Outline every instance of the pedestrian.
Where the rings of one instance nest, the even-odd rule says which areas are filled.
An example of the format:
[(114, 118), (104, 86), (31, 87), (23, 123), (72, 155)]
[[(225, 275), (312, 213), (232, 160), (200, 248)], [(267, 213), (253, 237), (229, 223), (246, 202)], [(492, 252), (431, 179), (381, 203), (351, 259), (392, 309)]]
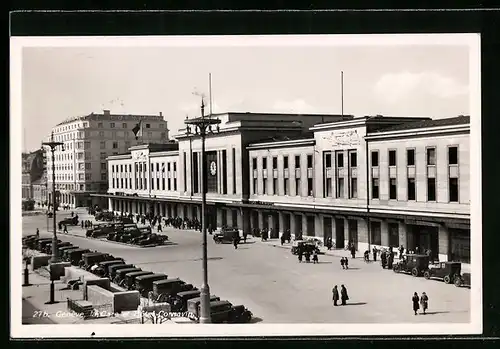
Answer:
[(414, 292), (414, 294), (412, 298), (414, 314), (417, 315), (417, 311), (419, 310), (419, 298), (417, 292)]
[(352, 244), (351, 247), (351, 255), (353, 259), (355, 258), (356, 250), (354, 244)]
[(402, 244), (399, 249), (399, 259), (402, 259), (403, 258), (404, 250), (405, 250)]
[(314, 249), (313, 256), (313, 264), (315, 264), (319, 262), (318, 257), (317, 251), (315, 250)]
[(304, 254), (306, 262), (309, 263), (310, 263), (310, 256), (311, 256), (310, 252), (306, 250)]
[(244, 243), (246, 243), (247, 237), (247, 232), (245, 232), (247, 231), (243, 232), (243, 239)]
[(336, 284), (332, 290), (332, 298), (334, 306), (338, 306), (337, 301), (338, 303), (339, 298), (339, 294), (338, 289)]
[(387, 265), (388, 269), (392, 269), (393, 266), (394, 256), (392, 252), (389, 252), (388, 260), (387, 261)]
[(81, 223), (81, 227), (83, 230), (84, 226), (84, 222), (82, 219)]
[(162, 227), (161, 222), (159, 222), (158, 226), (157, 230), (158, 228), (158, 232), (162, 232)]
[(281, 246), (283, 246), (285, 242), (285, 236), (283, 233), (280, 238)]
[(387, 268), (386, 267), (387, 261), (387, 255), (385, 251), (382, 251), (381, 258), (381, 264), (383, 269)]
[(365, 262), (369, 262), (369, 252), (367, 249), (364, 253), (364, 258)]
[(238, 241), (237, 237), (234, 237), (233, 240), (233, 244), (236, 250), (238, 248), (237, 245), (238, 245)]
[(349, 300), (349, 299), (346, 287), (343, 285), (341, 285), (341, 303), (342, 305), (346, 305), (346, 301)]
[(64, 225), (64, 228), (63, 233), (68, 234), (67, 225)]
[(375, 245), (372, 250), (373, 256), (373, 261), (376, 262), (377, 260), (377, 255), (378, 251)]
[(39, 232), (39, 229), (37, 227), (36, 232), (36, 237), (38, 240), (40, 236)]
[(345, 270), (345, 263), (344, 258), (343, 256), (340, 260), (340, 262), (343, 270), (344, 268)]
[(344, 261), (346, 269), (349, 269), (349, 265), (348, 267), (349, 262), (347, 257), (343, 257), (345, 258)]
[(427, 297), (426, 292), (423, 292), (420, 298), (420, 303), (422, 307), (423, 312), (424, 316), (428, 307), (428, 295)]
[(300, 264), (302, 261), (303, 253), (301, 249), (299, 249), (298, 254), (298, 258)]

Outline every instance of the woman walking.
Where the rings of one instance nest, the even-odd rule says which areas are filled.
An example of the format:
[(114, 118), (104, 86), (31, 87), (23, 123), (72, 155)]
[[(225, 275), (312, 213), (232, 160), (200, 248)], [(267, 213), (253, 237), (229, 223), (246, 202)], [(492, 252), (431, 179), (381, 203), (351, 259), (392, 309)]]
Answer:
[(346, 301), (349, 300), (346, 287), (343, 285), (341, 285), (341, 303), (342, 305), (346, 305)]
[(418, 292), (415, 292), (412, 298), (414, 314), (417, 315), (417, 311), (419, 310), (419, 297), (417, 293)]
[(420, 303), (422, 307), (424, 316), (426, 313), (426, 311), (428, 307), (428, 297), (425, 292), (423, 292), (420, 298)]

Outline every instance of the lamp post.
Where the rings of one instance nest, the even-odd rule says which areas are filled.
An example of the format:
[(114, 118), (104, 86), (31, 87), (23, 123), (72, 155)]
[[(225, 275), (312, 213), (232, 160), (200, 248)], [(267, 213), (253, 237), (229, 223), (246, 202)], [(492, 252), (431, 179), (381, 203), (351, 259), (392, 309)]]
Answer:
[(210, 323), (210, 291), (208, 283), (207, 249), (206, 209), (206, 172), (205, 145), (206, 134), (213, 133), (212, 125), (216, 126), (216, 131), (219, 132), (220, 119), (205, 118), (204, 111), (205, 105), (202, 97), (201, 110), (201, 117), (192, 119), (186, 117), (185, 124), (188, 125), (186, 129), (186, 134), (192, 134), (189, 124), (194, 127), (194, 134), (200, 136), (202, 144), (201, 157), (201, 168), (202, 178), (201, 182), (202, 202), (202, 212), (201, 216), (202, 220), (203, 252), (203, 262), (202, 266), (203, 270), (203, 283), (201, 287), (201, 310), (200, 323)]
[[(56, 220), (56, 200), (55, 177), (55, 151), (57, 146), (62, 146), (62, 150), (64, 151), (64, 143), (54, 141), (54, 135), (52, 131), (51, 136), (51, 142), (42, 142), (42, 146), (49, 146), (52, 153), (52, 194), (53, 224), (53, 229), (52, 250), (51, 263), (56, 263), (58, 260), (57, 251), (57, 234), (56, 227), (57, 229)], [(50, 287), (50, 301), (46, 304), (51, 304), (55, 303), (54, 298), (54, 282), (52, 279)]]

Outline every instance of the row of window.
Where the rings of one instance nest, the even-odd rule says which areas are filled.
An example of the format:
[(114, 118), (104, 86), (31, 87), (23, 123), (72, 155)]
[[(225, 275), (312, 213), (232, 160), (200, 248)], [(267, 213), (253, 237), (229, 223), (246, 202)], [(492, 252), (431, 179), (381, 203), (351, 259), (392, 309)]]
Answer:
[[(147, 177), (139, 178), (135, 177), (135, 188), (132, 186), (133, 182), (132, 178), (116, 178), (112, 177), (112, 184), (111, 188), (116, 189), (128, 189), (147, 190)], [(160, 190), (177, 191), (177, 177), (172, 178), (151, 178), (150, 187), (151, 185), (151, 190)]]
[[(168, 172), (170, 172), (172, 168), (175, 173), (177, 170), (177, 162), (173, 162), (161, 163), (158, 162), (150, 164), (150, 172), (160, 172), (165, 173), (165, 169)], [(111, 173), (123, 173), (132, 172), (132, 164), (121, 164), (119, 165), (111, 165)], [(135, 172), (146, 172), (147, 168), (146, 163), (135, 162)]]
[[(448, 202), (459, 202), (459, 178), (448, 178)], [(426, 189), (427, 201), (432, 202), (436, 201), (436, 186), (437, 188), (436, 178), (426, 178)], [(416, 191), (417, 187), (415, 178), (407, 178), (407, 201), (416, 201)], [(398, 196), (397, 193), (398, 187), (396, 178), (389, 178), (389, 200), (397, 200)], [(380, 199), (380, 184), (378, 178), (372, 178), (371, 193), (372, 199)]]
[[(120, 124), (120, 123), (110, 122), (109, 124), (109, 128), (117, 128)], [(121, 127), (121, 128), (126, 129), (128, 128), (128, 123), (121, 123)], [(104, 123), (102, 122), (98, 122), (97, 127), (100, 128), (104, 128)], [(149, 123), (144, 123), (144, 127), (147, 129), (149, 129), (151, 128), (151, 124)], [(160, 129), (164, 129), (165, 128), (165, 124), (164, 123), (160, 123), (159, 126)], [(136, 123), (134, 122), (133, 127), (135, 127)]]
[[(458, 165), (458, 146), (449, 146), (447, 150), (448, 152), (448, 165)], [(427, 147), (426, 150), (426, 165), (431, 166), (436, 166), (436, 147)], [(416, 161), (415, 158), (415, 148), (406, 149), (406, 166), (415, 166)], [(397, 151), (391, 148), (388, 152), (388, 166), (397, 166)], [(374, 149), (371, 153), (371, 167), (379, 167), (379, 151)]]

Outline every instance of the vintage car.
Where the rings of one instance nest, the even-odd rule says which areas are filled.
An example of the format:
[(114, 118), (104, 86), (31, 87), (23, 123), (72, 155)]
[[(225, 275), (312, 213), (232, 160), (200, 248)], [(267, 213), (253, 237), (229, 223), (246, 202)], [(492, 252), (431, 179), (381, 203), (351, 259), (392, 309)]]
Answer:
[[(38, 245), (37, 250), (41, 252), (44, 251), (47, 244), (52, 244), (52, 238), (45, 238), (43, 239), (39, 239), (38, 241)], [(60, 241), (62, 240), (57, 240), (58, 243), (62, 242)]]
[(109, 267), (113, 265), (120, 265), (125, 264), (124, 260), (121, 258), (115, 258), (115, 259), (104, 261), (98, 263), (99, 267), (103, 269), (103, 273), (101, 276), (107, 277), (109, 273)]
[(97, 224), (92, 227), (94, 228), (89, 229), (85, 232), (87, 237), (98, 238), (106, 235), (115, 231), (115, 225), (112, 223), (100, 223), (102, 224)]
[(74, 226), (78, 225), (78, 216), (74, 216), (74, 217), (67, 218), (62, 220), (58, 222), (59, 229), (62, 229), (64, 225), (74, 225)]
[(176, 293), (180, 291), (185, 282), (178, 278), (174, 278), (168, 279), (153, 281), (153, 299), (157, 302), (165, 302), (167, 298)]
[(224, 228), (221, 228), (220, 232), (216, 232), (213, 234), (213, 238), (214, 242), (218, 244), (225, 243), (233, 243), (236, 238), (238, 243), (240, 242), (241, 238), (239, 234), (239, 230), (236, 228), (228, 228), (222, 227)]
[(79, 246), (69, 245), (65, 246), (62, 246), (58, 247), (58, 256), (62, 258), (64, 255), (66, 250), (74, 250), (79, 248)]
[(187, 301), (191, 299), (200, 297), (200, 291), (196, 289), (197, 290), (192, 290), (179, 292), (176, 294), (169, 297), (168, 302), (171, 306), (171, 310), (175, 312), (181, 312), (186, 311), (187, 307)]
[[(194, 320), (198, 320), (199, 316), (199, 306), (201, 302), (201, 295), (200, 297), (192, 298), (187, 300), (187, 305), (186, 307), (191, 319)], [(216, 301), (220, 301), (220, 297), (219, 297), (215, 295), (210, 295), (210, 302)]]
[[(42, 252), (47, 254), (51, 254), (52, 248), (52, 242), (49, 242), (49, 243), (45, 245), (43, 250), (42, 251)], [(71, 246), (71, 243), (69, 242), (64, 242), (62, 241), (57, 243), (57, 249), (60, 247)]]
[(411, 273), (415, 277), (422, 276), (429, 268), (429, 255), (411, 254), (404, 255), (402, 260), (397, 263), (393, 265), (393, 271), (397, 273)]
[(112, 281), (115, 277), (117, 272), (122, 269), (131, 268), (135, 268), (135, 265), (131, 264), (116, 264), (108, 267), (108, 279), (109, 277)]
[(83, 254), (85, 253), (89, 253), (90, 251), (89, 249), (79, 248), (81, 249), (69, 250), (71, 251), (66, 251), (66, 255), (65, 259), (73, 265), (79, 265), (79, 263), (81, 260)]
[(424, 277), (427, 279), (435, 278), (442, 279), (446, 284), (450, 284), (454, 282), (456, 276), (460, 276), (461, 268), (461, 262), (440, 262), (435, 264), (430, 264), (428, 270), (424, 271)]
[(139, 292), (143, 297), (147, 297), (149, 292), (152, 291), (153, 287), (153, 283), (154, 281), (167, 279), (167, 275), (161, 273), (157, 273), (157, 274), (138, 276), (135, 280), (135, 290), (139, 291)]
[(113, 221), (115, 217), (113, 212), (103, 211), (96, 213), (95, 217), (96, 221), (109, 221), (107, 222)]
[[(210, 303), (210, 317), (212, 323), (247, 323), (251, 321), (253, 314), (247, 309), (242, 305), (233, 306), (229, 301), (214, 301)], [(201, 304), (197, 306), (200, 308), (201, 305)], [(198, 315), (200, 312), (199, 308)]]
[(125, 224), (134, 224), (134, 222), (132, 218), (126, 217), (124, 216), (120, 216), (116, 218), (116, 222), (119, 222)]
[(115, 277), (111, 280), (115, 283), (119, 285), (121, 285), (122, 282), (124, 282), (125, 276), (126, 274), (134, 272), (139, 272), (143, 270), (141, 268), (137, 268), (131, 267), (130, 268), (118, 269), (115, 274)]
[(320, 253), (319, 247), (317, 245), (315, 241), (299, 240), (295, 240), (297, 241), (293, 241), (292, 246), (291, 253), (294, 255), (298, 255), (299, 251), (302, 249), (303, 254), (307, 251), (312, 254), (315, 250), (317, 252), (315, 253)]
[(130, 239), (127, 235), (134, 236), (139, 233), (140, 233), (136, 225), (137, 224), (126, 224), (122, 226), (119, 226), (119, 228), (112, 232), (107, 235), (107, 239), (111, 241), (115, 241), (128, 242), (126, 241), (122, 241), (124, 236), (127, 236), (125, 239), (126, 240)]
[(134, 272), (126, 274), (125, 277), (123, 287), (128, 288), (126, 289), (131, 290), (135, 288), (135, 286), (136, 278), (142, 276), (155, 274), (153, 272), (149, 271), (140, 271), (138, 272)]
[(469, 287), (471, 286), (471, 280), (470, 273), (464, 273), (461, 275), (456, 275), (454, 280), (454, 284), (456, 287), (460, 287), (464, 286)]
[(88, 271), (90, 270), (90, 269), (93, 265), (103, 261), (109, 260), (113, 257), (106, 253), (96, 252), (89, 252), (91, 253), (86, 253), (82, 254), (82, 257), (80, 262), (79, 263), (79, 267)]
[(156, 234), (152, 233), (154, 234), (149, 234), (146, 238), (138, 240), (136, 244), (141, 246), (152, 245), (162, 245), (167, 240), (167, 236), (166, 235), (162, 235)]
[(139, 244), (137, 243), (141, 240), (147, 239), (151, 234), (152, 233), (146, 233), (138, 231), (133, 233), (132, 233), (127, 236), (122, 238), (121, 241), (133, 244)]
[(29, 235), (22, 238), (22, 245), (27, 247), (29, 248), (33, 248), (30, 246), (33, 246), (37, 239), (37, 235)]

